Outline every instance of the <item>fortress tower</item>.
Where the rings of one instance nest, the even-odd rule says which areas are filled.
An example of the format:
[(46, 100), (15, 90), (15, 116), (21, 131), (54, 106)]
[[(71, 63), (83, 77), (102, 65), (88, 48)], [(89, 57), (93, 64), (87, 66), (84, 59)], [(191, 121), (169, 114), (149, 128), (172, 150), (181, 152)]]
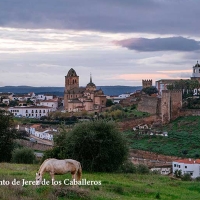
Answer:
[(153, 86), (152, 85), (152, 79), (148, 79), (150, 80), (142, 80), (142, 87), (144, 88)]

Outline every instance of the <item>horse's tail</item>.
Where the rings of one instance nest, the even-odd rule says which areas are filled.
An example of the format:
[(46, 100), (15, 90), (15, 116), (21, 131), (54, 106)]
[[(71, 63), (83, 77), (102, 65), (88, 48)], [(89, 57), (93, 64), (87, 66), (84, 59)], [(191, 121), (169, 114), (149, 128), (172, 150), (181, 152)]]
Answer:
[(79, 162), (79, 167), (77, 173), (77, 180), (80, 181), (82, 176), (82, 168), (80, 163)]

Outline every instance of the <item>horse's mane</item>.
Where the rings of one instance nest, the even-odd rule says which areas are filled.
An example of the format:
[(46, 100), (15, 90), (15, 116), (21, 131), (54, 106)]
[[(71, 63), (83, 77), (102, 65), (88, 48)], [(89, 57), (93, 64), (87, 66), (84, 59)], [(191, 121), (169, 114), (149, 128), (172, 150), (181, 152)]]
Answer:
[(45, 160), (40, 167), (38, 171), (39, 174), (41, 170), (44, 165), (47, 161), (52, 159), (53, 158), (49, 158)]

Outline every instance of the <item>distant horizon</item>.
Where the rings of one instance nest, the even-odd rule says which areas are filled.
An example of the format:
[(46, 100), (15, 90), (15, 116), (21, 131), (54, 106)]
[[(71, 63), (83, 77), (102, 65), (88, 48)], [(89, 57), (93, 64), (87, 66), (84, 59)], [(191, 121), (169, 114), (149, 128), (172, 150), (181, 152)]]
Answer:
[[(37, 87), (35, 88), (42, 87), (52, 87), (56, 88), (57, 87), (63, 87), (63, 88), (66, 86), (35, 86), (21, 85), (7, 85), (5, 86), (0, 86), (0, 88), (5, 87)], [(132, 86), (128, 85), (96, 85), (96, 87), (115, 87), (113, 86), (122, 87), (142, 87), (142, 85), (136, 85)], [(87, 87), (85, 86), (78, 86), (81, 87)]]

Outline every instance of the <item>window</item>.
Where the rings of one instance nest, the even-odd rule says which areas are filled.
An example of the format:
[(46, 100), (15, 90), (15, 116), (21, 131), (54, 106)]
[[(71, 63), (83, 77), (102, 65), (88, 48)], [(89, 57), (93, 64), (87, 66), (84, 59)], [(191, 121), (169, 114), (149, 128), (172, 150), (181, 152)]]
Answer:
[(41, 113), (41, 110), (39, 110), (39, 113)]
[(28, 113), (28, 110), (26, 110), (26, 113)]
[(37, 110), (34, 112), (37, 113)]
[(34, 110), (32, 110), (32, 113), (34, 113)]
[(179, 167), (180, 169), (180, 164)]
[(174, 167), (176, 167), (176, 164), (174, 164)]
[(45, 110), (43, 110), (43, 113), (45, 113)]
[(187, 168), (187, 166), (184, 167)]

